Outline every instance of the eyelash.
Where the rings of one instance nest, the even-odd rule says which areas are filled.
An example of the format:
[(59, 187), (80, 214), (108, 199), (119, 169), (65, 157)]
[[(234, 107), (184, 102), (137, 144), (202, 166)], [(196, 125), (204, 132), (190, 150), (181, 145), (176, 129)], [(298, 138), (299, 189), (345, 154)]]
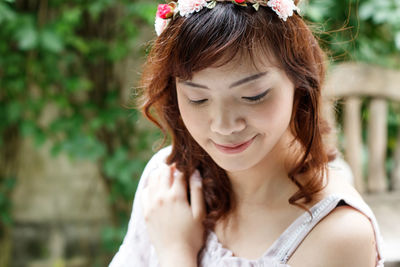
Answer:
[[(269, 93), (270, 89), (269, 89), (264, 92), (256, 96), (250, 97), (242, 97), (243, 99), (248, 100), (248, 101), (253, 103), (257, 103), (263, 100), (265, 96)], [(189, 102), (196, 105), (200, 105), (206, 102), (207, 100), (208, 99), (196, 100), (190, 100), (189, 98)]]

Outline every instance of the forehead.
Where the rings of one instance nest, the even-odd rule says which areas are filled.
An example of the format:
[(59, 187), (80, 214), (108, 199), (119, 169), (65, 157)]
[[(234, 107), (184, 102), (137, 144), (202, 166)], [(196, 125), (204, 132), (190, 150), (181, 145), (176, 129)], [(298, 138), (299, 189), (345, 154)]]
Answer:
[(242, 77), (246, 77), (258, 73), (268, 72), (272, 72), (276, 69), (278, 69), (278, 65), (276, 64), (276, 60), (272, 57), (261, 53), (255, 54), (252, 56), (247, 53), (242, 53), (237, 55), (233, 58), (229, 60), (223, 59), (216, 63), (211, 66), (199, 71), (193, 73), (191, 80), (193, 81), (198, 80), (226, 80), (236, 80)]

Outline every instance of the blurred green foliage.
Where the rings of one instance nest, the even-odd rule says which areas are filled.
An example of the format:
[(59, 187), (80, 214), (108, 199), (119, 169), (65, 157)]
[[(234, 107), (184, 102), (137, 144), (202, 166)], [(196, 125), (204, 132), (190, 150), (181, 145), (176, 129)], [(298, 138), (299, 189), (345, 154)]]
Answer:
[[(310, 0), (304, 3), (303, 9), (305, 18), (311, 22), (311, 26), (319, 37), (321, 44), (330, 56), (332, 64), (342, 61), (361, 61), (390, 68), (400, 69), (400, 1), (396, 0)], [(389, 179), (393, 166), (393, 155), (400, 123), (400, 104), (391, 102), (389, 104), (388, 117), (388, 135), (387, 158), (386, 167)], [(363, 159), (365, 172), (367, 170), (368, 158), (368, 150), (366, 146), (366, 142), (368, 134), (367, 125), (370, 115), (368, 108), (369, 99), (365, 99), (362, 109), (363, 135), (365, 145)], [(342, 106), (338, 105), (339, 115), (341, 114)], [(342, 123), (341, 118), (338, 122)], [(339, 138), (343, 139), (343, 135)]]
[[(116, 72), (116, 66), (129, 56), (143, 27), (153, 22), (156, 5), (148, 2), (103, 0), (91, 1), (73, 0), (69, 1), (53, 0), (55, 1), (0, 0), (0, 151), (8, 150), (10, 136), (33, 139), (37, 147), (48, 141), (52, 143), (52, 154), (67, 153), (73, 160), (89, 160), (98, 164), (109, 193), (109, 200), (113, 213), (114, 225), (104, 230), (103, 241), (105, 249), (110, 253), (115, 252), (122, 239), (130, 213), (131, 205), (141, 172), (151, 151), (151, 144), (157, 138), (156, 133), (138, 125), (138, 110), (124, 108), (129, 99), (124, 99), (123, 85)], [(15, 179), (15, 170), (8, 170), (7, 174), (2, 170), (0, 174), (0, 218), (2, 227), (10, 224), (10, 195)]]
[(334, 61), (354, 60), (367, 62), (393, 68), (400, 68), (400, 1), (396, 0), (382, 0), (378, 1), (372, 0), (310, 0), (307, 2), (303, 1), (305, 17), (312, 22), (316, 32), (321, 39), (321, 45), (329, 51)]
[[(122, 85), (115, 72), (115, 66), (129, 56), (138, 36), (152, 26), (157, 3), (131, 0), (95, 0), (91, 1), (75, 0), (66, 1), (26, 0), (0, 0), (0, 150), (5, 150), (10, 144), (10, 137), (32, 138), (38, 146), (47, 141), (52, 141), (52, 154), (66, 153), (74, 159), (90, 160), (98, 164), (108, 189), (110, 204), (114, 213), (114, 225), (103, 230), (103, 246), (106, 252), (111, 253), (116, 251), (126, 231), (133, 197), (142, 170), (149, 156), (151, 144), (157, 137), (157, 132), (137, 127), (138, 111), (124, 108), (121, 104), (125, 102)], [(400, 68), (400, 2), (396, 0), (310, 0), (301, 7), (304, 15), (312, 24), (326, 50), (330, 50), (332, 59), (341, 61), (348, 60), (359, 60), (396, 68)], [(9, 195), (15, 183), (15, 172), (0, 172), (0, 226), (11, 225)], [(388, 146), (394, 145), (393, 139), (399, 123), (398, 111), (392, 108), (389, 117), (389, 132), (392, 136)]]

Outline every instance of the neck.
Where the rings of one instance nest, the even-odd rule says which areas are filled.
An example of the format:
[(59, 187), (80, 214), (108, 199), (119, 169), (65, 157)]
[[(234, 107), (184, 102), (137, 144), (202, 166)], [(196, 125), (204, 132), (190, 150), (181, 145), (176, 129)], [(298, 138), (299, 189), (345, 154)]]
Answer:
[[(283, 138), (263, 160), (251, 168), (241, 171), (227, 173), (232, 185), (233, 192), (236, 200), (238, 210), (244, 209), (248, 212), (252, 210), (257, 211), (261, 208), (272, 209), (278, 209), (287, 204), (289, 197), (293, 195), (298, 189), (296, 185), (288, 178), (288, 171), (285, 167), (285, 160), (287, 156), (293, 153), (293, 150), (289, 149), (287, 138)], [(286, 150), (286, 154), (281, 152)]]

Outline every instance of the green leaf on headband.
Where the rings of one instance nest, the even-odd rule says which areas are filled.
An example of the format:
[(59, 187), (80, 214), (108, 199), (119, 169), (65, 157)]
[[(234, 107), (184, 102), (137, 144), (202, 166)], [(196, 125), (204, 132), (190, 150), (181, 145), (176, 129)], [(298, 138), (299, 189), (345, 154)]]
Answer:
[(252, 5), (255, 10), (258, 11), (259, 9), (260, 4), (258, 3), (256, 3)]
[(245, 2), (241, 3), (238, 3), (234, 0), (232, 0), (232, 4), (233, 3), (240, 6), (247, 7), (247, 4)]
[(216, 6), (217, 2), (218, 1), (212, 0), (214, 1), (208, 2), (206, 7), (210, 9), (214, 8)]

